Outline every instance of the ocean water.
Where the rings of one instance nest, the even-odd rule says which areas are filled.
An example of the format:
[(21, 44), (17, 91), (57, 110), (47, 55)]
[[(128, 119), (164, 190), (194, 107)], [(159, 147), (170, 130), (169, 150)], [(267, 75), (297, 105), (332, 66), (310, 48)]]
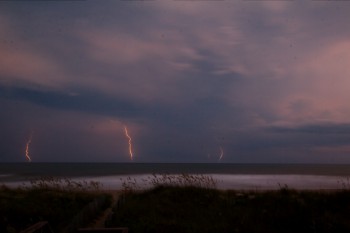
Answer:
[(136, 182), (139, 188), (146, 188), (150, 187), (149, 180), (156, 174), (167, 174), (171, 175), (182, 174), (205, 175), (212, 177), (216, 182), (217, 188), (222, 189), (253, 190), (272, 190), (287, 186), (294, 189), (314, 190), (327, 189), (335, 189), (350, 188), (350, 165), (298, 164), (220, 164), (198, 163), (194, 164), (186, 163), (0, 163), (0, 184), (4, 184), (8, 186), (15, 187), (25, 184), (28, 185), (30, 180), (48, 176), (65, 178), (69, 178), (76, 181), (97, 181), (102, 184), (102, 188), (114, 190), (122, 188), (122, 184), (129, 179)]

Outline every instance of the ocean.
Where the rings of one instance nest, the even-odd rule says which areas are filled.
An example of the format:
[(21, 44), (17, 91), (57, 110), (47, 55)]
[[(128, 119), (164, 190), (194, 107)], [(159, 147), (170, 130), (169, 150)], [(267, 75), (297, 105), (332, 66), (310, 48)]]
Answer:
[(138, 183), (138, 187), (147, 188), (151, 185), (146, 181), (153, 177), (154, 174), (159, 174), (178, 175), (182, 174), (203, 175), (212, 177), (215, 181), (218, 189), (255, 190), (272, 190), (284, 187), (303, 190), (320, 190), (324, 189), (329, 190), (335, 189), (350, 188), (350, 165), (338, 164), (339, 165), (321, 164), (231, 164), (191, 163), (0, 163), (0, 183), (12, 187), (17, 187), (23, 185), (28, 185), (30, 180), (46, 177), (68, 178), (77, 181), (99, 181), (103, 189), (110, 190), (122, 189), (123, 182), (129, 179)]

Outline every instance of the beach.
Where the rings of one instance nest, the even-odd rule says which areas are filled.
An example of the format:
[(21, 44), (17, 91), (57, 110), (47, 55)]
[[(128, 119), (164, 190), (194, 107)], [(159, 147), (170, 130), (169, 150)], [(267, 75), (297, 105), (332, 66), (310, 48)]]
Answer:
[[(90, 167), (88, 171), (73, 174), (68, 172), (72, 165), (60, 166), (68, 168), (67, 176), (57, 175), (57, 170), (50, 171), (57, 176), (38, 176), (37, 169), (30, 173), (30, 167), (23, 173), (13, 171), (1, 176), (3, 186), (0, 193), (4, 207), (2, 211), (6, 221), (0, 222), (0, 227), (6, 232), (18, 232), (42, 219), (47, 220), (57, 232), (71, 233), (80, 228), (126, 228), (133, 232), (160, 232), (245, 232), (249, 233), (260, 232), (306, 232), (348, 232), (348, 209), (350, 197), (350, 187), (347, 177), (331, 174), (285, 174), (276, 174), (257, 172), (221, 173), (189, 174), (182, 173), (156, 174), (134, 172), (110, 174), (106, 175), (96, 174), (95, 166), (78, 165), (82, 167)], [(76, 206), (67, 217), (65, 211), (68, 206)]]
[(170, 176), (180, 176), (184, 174), (197, 176), (201, 175), (210, 177), (216, 182), (216, 188), (223, 190), (231, 189), (240, 190), (276, 190), (286, 186), (293, 189), (302, 190), (337, 190), (349, 186), (350, 169), (350, 165), (329, 165), (261, 164), (154, 164), (150, 163), (142, 164), (131, 163), (119, 164), (63, 163), (64, 164), (44, 163), (33, 164), (16, 163), (12, 164), (0, 164), (0, 183), (11, 187), (28, 186), (32, 180), (50, 177), (54, 177), (60, 179), (69, 179), (76, 182), (98, 182), (103, 190), (120, 190), (127, 183), (135, 183), (134, 188), (141, 189), (146, 189), (152, 186), (151, 182), (155, 177)]

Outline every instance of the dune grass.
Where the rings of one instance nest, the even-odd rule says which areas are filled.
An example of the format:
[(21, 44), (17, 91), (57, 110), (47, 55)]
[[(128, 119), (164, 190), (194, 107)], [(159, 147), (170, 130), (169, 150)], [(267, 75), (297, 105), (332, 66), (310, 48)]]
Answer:
[(329, 192), (321, 191), (294, 191), (285, 187), (277, 191), (251, 192), (229, 191), (222, 191), (208, 188), (189, 186), (159, 186), (146, 191), (126, 193), (119, 206), (115, 208), (110, 226), (128, 226), (131, 233), (164, 232), (184, 233), (189, 232), (244, 232), (248, 233), (261, 232), (277, 233), (292, 232), (304, 233), (319, 232), (350, 232), (350, 190), (345, 190)]
[[(77, 182), (73, 183), (69, 180), (61, 180), (50, 178), (46, 178), (33, 181), (33, 186), (11, 189), (5, 186), (0, 186), (0, 232), (14, 233), (18, 232), (39, 221), (48, 221), (55, 233), (61, 232), (84, 207), (98, 197), (105, 195), (97, 190), (97, 185), (93, 183), (93, 186), (86, 186), (86, 184)], [(96, 187), (92, 189), (91, 187)]]
[[(208, 232), (240, 232), (253, 233), (257, 232), (282, 233), (296, 232), (300, 233), (325, 232), (350, 232), (350, 190), (345, 187), (341, 190), (335, 191), (298, 191), (289, 189), (285, 185), (276, 191), (225, 191), (216, 189), (216, 181), (209, 177), (198, 175), (188, 175), (184, 174), (179, 176), (169, 175), (156, 175), (146, 180), (154, 187), (146, 190), (139, 190), (140, 185), (128, 178), (123, 185), (124, 191), (113, 211), (113, 216), (108, 222), (108, 227), (128, 227), (131, 233), (145, 233), (172, 232), (176, 233), (199, 232), (203, 233)], [(65, 179), (44, 178), (33, 181), (30, 187), (22, 187), (14, 190), (0, 185), (0, 232), (15, 233), (39, 221), (48, 221), (55, 233), (59, 233), (66, 229), (74, 220), (91, 201), (106, 194), (100, 191), (99, 183), (94, 182), (90, 183), (84, 182), (80, 183)], [(77, 229), (74, 224), (72, 229)]]

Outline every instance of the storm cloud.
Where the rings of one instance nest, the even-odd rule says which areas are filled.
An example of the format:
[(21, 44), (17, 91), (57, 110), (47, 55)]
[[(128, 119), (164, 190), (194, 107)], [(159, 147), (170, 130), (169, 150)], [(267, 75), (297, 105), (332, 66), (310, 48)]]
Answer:
[[(33, 162), (129, 162), (128, 145), (123, 129), (127, 126), (134, 145), (134, 162), (215, 162), (256, 163), (348, 163), (350, 149), (349, 126), (350, 72), (348, 62), (350, 58), (350, 32), (347, 28), (350, 21), (350, 5), (343, 1), (183, 1), (158, 0), (154, 1), (6, 1), (0, 2), (0, 141), (0, 162), (25, 162), (24, 152), (27, 139), (33, 134), (30, 150)], [(219, 162), (221, 147), (225, 156)]]

